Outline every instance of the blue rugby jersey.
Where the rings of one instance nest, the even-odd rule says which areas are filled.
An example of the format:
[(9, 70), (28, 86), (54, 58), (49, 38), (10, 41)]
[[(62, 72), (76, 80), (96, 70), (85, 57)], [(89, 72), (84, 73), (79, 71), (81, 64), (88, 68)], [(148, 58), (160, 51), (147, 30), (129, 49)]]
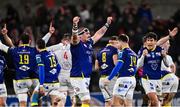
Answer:
[(0, 55), (0, 83), (1, 85), (4, 81), (4, 70), (6, 66), (6, 61), (4, 57)]
[(137, 70), (137, 56), (135, 52), (129, 48), (124, 48), (123, 50), (118, 53), (118, 61), (122, 61), (123, 63), (123, 65), (119, 72), (119, 77), (127, 77), (134, 76)]
[[(162, 48), (158, 46), (155, 46), (157, 47), (153, 50), (148, 50), (148, 54), (145, 56), (144, 60), (143, 71), (143, 75), (148, 77), (148, 79), (160, 79), (161, 77), (161, 72), (162, 74), (161, 69), (161, 63), (163, 58), (161, 54)], [(144, 49), (148, 49), (146, 48), (141, 48), (138, 54), (139, 58), (140, 58), (142, 54)]]
[(118, 53), (118, 49), (113, 46), (109, 44), (108, 45), (100, 50), (97, 54), (97, 58), (100, 72), (101, 75), (106, 75), (106, 76), (110, 75), (111, 72), (115, 65), (114, 66), (113, 55), (117, 55)]
[(34, 78), (37, 78), (38, 76), (36, 70), (37, 72), (37, 65), (35, 55), (36, 57), (37, 52), (36, 48), (31, 47), (28, 45), (25, 44), (18, 47), (15, 47), (9, 48), (8, 53), (12, 56), (12, 60), (15, 66), (15, 72), (16, 70), (15, 76), (16, 74), (15, 78), (16, 80), (28, 78), (32, 78), (29, 76), (33, 75)]
[(44, 75), (45, 75), (44, 79), (44, 83), (49, 83), (58, 82), (58, 76), (60, 72), (61, 67), (60, 66), (58, 63), (56, 56), (52, 52), (45, 50), (43, 51), (42, 51), (38, 54), (36, 56), (36, 61), (39, 67), (40, 66), (44, 66)]
[(72, 68), (70, 73), (70, 77), (90, 77), (90, 76), (92, 72), (92, 58), (93, 50), (92, 48), (93, 42), (94, 41), (90, 38), (87, 42), (83, 42), (81, 41), (76, 45), (72, 45), (71, 43), (70, 51), (71, 49), (72, 59)]

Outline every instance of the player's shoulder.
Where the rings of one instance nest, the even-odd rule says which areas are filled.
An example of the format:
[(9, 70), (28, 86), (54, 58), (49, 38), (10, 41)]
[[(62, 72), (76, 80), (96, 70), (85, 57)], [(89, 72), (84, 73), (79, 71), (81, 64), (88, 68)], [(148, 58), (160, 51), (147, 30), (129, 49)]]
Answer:
[(161, 51), (162, 49), (162, 47), (158, 46), (156, 46), (156, 51)]

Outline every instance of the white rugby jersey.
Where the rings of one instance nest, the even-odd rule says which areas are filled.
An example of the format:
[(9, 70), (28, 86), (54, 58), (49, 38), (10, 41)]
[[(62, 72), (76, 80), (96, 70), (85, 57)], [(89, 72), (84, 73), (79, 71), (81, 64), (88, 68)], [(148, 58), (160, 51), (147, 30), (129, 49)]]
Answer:
[(70, 75), (70, 71), (72, 67), (72, 58), (70, 50), (70, 44), (65, 45), (61, 43), (59, 43), (59, 44), (48, 47), (47, 48), (48, 51), (52, 51), (57, 57), (59, 63), (61, 67), (61, 70), (60, 75), (63, 75), (69, 77)]
[[(169, 67), (165, 66), (164, 62), (162, 60), (161, 65), (161, 70), (163, 70), (171, 72), (170, 66)], [(167, 55), (167, 59), (168, 65), (171, 65), (175, 64), (174, 63), (171, 56), (169, 55)]]

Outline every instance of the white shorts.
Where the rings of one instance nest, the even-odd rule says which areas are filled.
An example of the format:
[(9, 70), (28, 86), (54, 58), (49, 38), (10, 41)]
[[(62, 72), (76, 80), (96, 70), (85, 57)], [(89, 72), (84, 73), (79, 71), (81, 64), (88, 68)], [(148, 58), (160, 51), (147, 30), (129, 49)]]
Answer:
[(133, 99), (133, 95), (136, 84), (136, 80), (135, 77), (119, 77), (116, 82), (113, 90), (113, 96), (118, 96), (122, 98), (123, 99), (131, 99), (132, 100)]
[(162, 95), (162, 81), (160, 79), (156, 80), (154, 80), (142, 78), (141, 80), (142, 84), (143, 87), (146, 93), (146, 94), (154, 92), (158, 95)]
[(62, 93), (59, 91), (60, 85), (59, 81), (58, 83), (44, 83), (43, 86), (45, 90), (45, 94), (48, 95), (46, 94), (57, 96), (60, 98), (65, 98), (65, 97), (64, 93)]
[(13, 80), (14, 89), (16, 94), (18, 94), (27, 93), (31, 87), (33, 83), (31, 79), (23, 79), (21, 80)]
[(101, 77), (99, 81), (99, 87), (102, 93), (105, 100), (106, 101), (108, 101), (112, 99), (112, 95), (113, 89), (117, 79), (117, 77), (114, 77), (108, 85), (104, 86), (104, 82), (102, 81), (107, 77)]
[[(72, 99), (72, 97), (74, 93), (74, 91), (70, 81), (70, 77), (66, 77), (61, 75), (59, 75), (60, 89), (59, 87), (60, 92), (65, 92), (63, 93), (68, 94)], [(66, 94), (66, 96), (67, 96), (67, 95)]]
[(1, 84), (0, 85), (0, 97), (7, 97), (7, 91), (6, 87), (4, 83), (3, 83)]
[(90, 100), (90, 96), (89, 87), (90, 78), (75, 77), (73, 78), (74, 77), (70, 78), (71, 83), (73, 87), (75, 93), (74, 94), (74, 95), (78, 95), (78, 97), (82, 100), (80, 101), (86, 100)]
[(166, 75), (161, 79), (162, 81), (162, 93), (176, 93), (178, 89), (179, 81), (179, 80), (175, 74), (174, 73), (170, 73)]

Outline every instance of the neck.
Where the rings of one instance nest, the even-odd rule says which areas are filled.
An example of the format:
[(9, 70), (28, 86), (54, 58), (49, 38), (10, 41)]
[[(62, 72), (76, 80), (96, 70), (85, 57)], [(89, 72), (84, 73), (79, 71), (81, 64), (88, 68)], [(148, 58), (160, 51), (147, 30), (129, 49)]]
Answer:
[(47, 49), (45, 48), (43, 49), (39, 49), (40, 52), (45, 51)]
[(126, 48), (130, 48), (129, 47), (128, 43), (123, 43), (122, 45), (122, 49)]

